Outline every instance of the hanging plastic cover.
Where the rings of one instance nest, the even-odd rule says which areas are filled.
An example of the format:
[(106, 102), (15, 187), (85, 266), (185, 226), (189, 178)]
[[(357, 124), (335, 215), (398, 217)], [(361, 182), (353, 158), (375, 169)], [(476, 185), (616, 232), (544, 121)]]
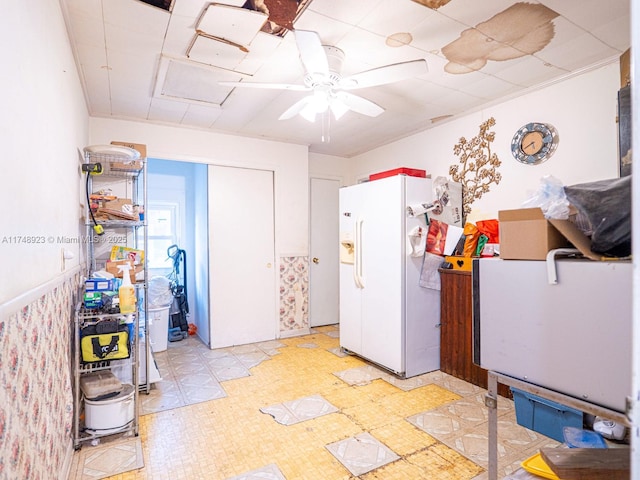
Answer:
[(631, 175), (624, 177), (581, 184), (565, 187), (564, 191), (570, 203), (577, 208), (580, 214), (587, 218), (590, 225), (591, 241), (591, 250), (608, 256), (621, 257), (631, 256)]

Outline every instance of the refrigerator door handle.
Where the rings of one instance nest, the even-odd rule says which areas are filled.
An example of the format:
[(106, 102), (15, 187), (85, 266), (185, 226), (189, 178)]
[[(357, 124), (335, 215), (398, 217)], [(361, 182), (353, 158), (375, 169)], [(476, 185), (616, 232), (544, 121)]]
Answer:
[(362, 229), (363, 219), (357, 219), (356, 224), (356, 228), (354, 246), (354, 280), (357, 287), (362, 289), (364, 286), (362, 275)]

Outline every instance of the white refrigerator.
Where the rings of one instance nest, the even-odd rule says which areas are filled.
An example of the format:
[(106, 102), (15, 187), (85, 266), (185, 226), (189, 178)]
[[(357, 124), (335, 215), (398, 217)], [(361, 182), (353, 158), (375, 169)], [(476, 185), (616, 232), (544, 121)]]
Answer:
[(427, 230), (425, 215), (409, 217), (405, 207), (431, 201), (433, 197), (432, 179), (398, 175), (340, 189), (340, 344), (342, 349), (357, 355), (406, 378), (439, 369), (440, 321), (440, 291), (419, 286), (423, 258), (411, 256), (412, 249), (407, 234), (418, 225)]

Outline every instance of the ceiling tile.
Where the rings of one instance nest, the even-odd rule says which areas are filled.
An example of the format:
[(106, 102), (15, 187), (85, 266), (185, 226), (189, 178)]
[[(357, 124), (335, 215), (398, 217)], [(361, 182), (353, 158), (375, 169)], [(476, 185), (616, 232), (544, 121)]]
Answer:
[(413, 38), (412, 45), (425, 51), (430, 52), (439, 52), (441, 48), (457, 39), (462, 31), (469, 27), (440, 13), (435, 13), (428, 17), (411, 31)]
[(88, 17), (92, 17), (102, 19), (102, 7), (101, 9), (102, 0), (66, 0), (65, 5), (70, 13), (74, 15), (81, 14)]
[[(564, 77), (568, 75), (569, 71), (561, 69), (549, 64), (541, 59), (534, 57), (528, 56), (523, 58), (511, 60), (504, 62), (494, 62), (485, 67), (486, 72), (511, 83), (525, 87), (530, 87), (545, 83), (554, 78)], [(500, 68), (492, 68), (493, 65), (500, 65)]]
[(194, 38), (194, 40), (187, 53), (187, 57), (191, 60), (205, 64), (214, 66), (230, 70), (235, 70), (247, 54), (247, 53), (236, 46), (221, 40), (198, 34)]
[(583, 68), (596, 62), (600, 59), (604, 59), (616, 56), (618, 52), (600, 41), (587, 32), (561, 17), (554, 20), (556, 34), (553, 40), (543, 49), (534, 55), (556, 67), (571, 71), (571, 70)]
[(102, 9), (104, 13), (104, 20), (107, 24), (116, 25), (122, 29), (132, 31), (143, 32), (150, 36), (158, 36), (163, 39), (170, 14), (166, 11), (139, 1), (123, 0), (102, 0)]
[(164, 35), (159, 36), (151, 33), (128, 30), (111, 24), (105, 24), (105, 37), (108, 47), (109, 52), (118, 52), (126, 54), (139, 55), (146, 55), (151, 51), (161, 51), (164, 38)]
[(77, 52), (77, 56), (78, 60), (85, 70), (85, 71), (94, 70), (101, 70), (105, 72), (107, 71), (107, 55), (104, 46), (94, 46), (86, 44), (78, 45)]
[(606, 44), (622, 52), (626, 51), (629, 47), (629, 39), (631, 35), (631, 30), (630, 19), (627, 17), (621, 17), (610, 22), (604, 23), (598, 27), (594, 27), (591, 31), (593, 35), (600, 39)]
[(146, 93), (145, 91), (126, 89), (122, 89), (111, 99), (111, 114), (116, 117), (135, 118), (141, 118), (146, 119), (151, 99)]
[[(247, 74), (255, 74), (262, 66), (266, 65), (268, 70), (274, 70), (276, 61), (275, 54), (284, 50), (278, 50), (282, 42), (282, 37), (269, 34), (263, 32), (259, 32), (248, 47), (249, 51), (243, 59), (238, 64), (237, 70)], [(286, 70), (297, 70), (296, 62), (291, 62), (288, 57), (286, 62), (280, 62), (279, 70), (282, 70), (286, 64)], [(297, 50), (294, 47), (295, 55), (290, 58), (294, 58), (297, 54)]]
[(108, 73), (105, 69), (87, 68), (83, 65), (82, 69), (84, 82), (87, 93), (89, 109), (91, 114), (98, 115), (111, 114), (111, 104), (110, 97), (100, 94), (100, 92), (109, 90), (109, 77)]
[[(350, 74), (357, 73), (360, 71), (396, 63), (424, 58), (426, 53), (410, 45), (405, 45), (401, 47), (390, 47), (385, 44), (386, 38), (361, 29), (354, 29), (349, 32), (337, 46), (345, 51), (345, 57), (344, 72)], [(359, 65), (356, 71), (354, 65)]]
[(195, 25), (194, 18), (172, 15), (171, 19), (168, 26), (162, 49), (162, 53), (169, 56), (186, 57), (188, 49), (194, 39)]
[(602, 25), (624, 18), (629, 19), (629, 2), (624, 0), (609, 0), (605, 2), (602, 0), (582, 0), (575, 2), (564, 0), (540, 0), (538, 1), (555, 11), (574, 24), (579, 25), (584, 29), (590, 31), (596, 29)]
[(477, 97), (486, 99), (486, 101), (510, 95), (519, 89), (518, 85), (511, 83), (490, 75), (482, 74), (472, 83), (461, 89), (464, 92)]
[(222, 104), (226, 99), (231, 89), (227, 87), (223, 87), (218, 84), (219, 81), (238, 81), (240, 78), (238, 74), (225, 70), (210, 68), (192, 62), (178, 61), (174, 59), (163, 57), (160, 63), (156, 83), (154, 89), (154, 96), (169, 99), (208, 104), (209, 106)]
[(307, 9), (321, 14), (327, 17), (352, 25), (356, 25), (361, 22), (370, 11), (386, 0), (351, 0), (347, 1), (343, 0), (313, 0)]
[(97, 15), (89, 13), (81, 9), (72, 9), (70, 12), (71, 29), (74, 40), (77, 44), (105, 48), (104, 25), (102, 19), (102, 15)]
[(437, 11), (469, 27), (475, 28), (480, 23), (488, 21), (494, 16), (504, 11), (515, 3), (524, 3), (511, 0), (493, 0), (471, 1), (458, 1), (452, 0)]
[(157, 98), (153, 98), (150, 105), (148, 115), (148, 119), (152, 121), (157, 121), (173, 123), (181, 123), (184, 116), (188, 108), (188, 104), (183, 102), (166, 100)]
[(218, 117), (220, 116), (222, 112), (220, 108), (208, 107), (201, 105), (189, 104), (181, 123), (184, 125), (190, 125), (205, 128), (210, 128)]
[(429, 55), (427, 58), (427, 62), (429, 66), (429, 72), (425, 79), (431, 82), (446, 86), (453, 89), (459, 89), (467, 85), (476, 81), (483, 73), (476, 72), (461, 74), (454, 74), (446, 72), (444, 68), (449, 61), (438, 55)]
[[(239, 131), (245, 127), (252, 119), (262, 116), (268, 118), (269, 123), (274, 124), (281, 125), (277, 118), (293, 103), (293, 101), (282, 108), (280, 108), (276, 102), (281, 96), (291, 92), (276, 90), (270, 90), (243, 88), (236, 88), (222, 106), (222, 112), (213, 127), (220, 125), (228, 126), (235, 131)], [(302, 98), (299, 94), (297, 98)]]
[(144, 96), (149, 97), (152, 91), (153, 81), (157, 66), (157, 59), (150, 56), (137, 56), (119, 53), (120, 52), (108, 52), (110, 84), (112, 96), (116, 96), (120, 91), (125, 92), (129, 90), (138, 90), (143, 92)]
[[(209, 4), (210, 0), (175, 0), (172, 10), (172, 17), (181, 16), (192, 19), (194, 29), (196, 23), (195, 19), (199, 18)], [(226, 3), (223, 0), (216, 3)]]
[(219, 38), (224, 39), (239, 45), (248, 45), (266, 22), (269, 16), (264, 13), (243, 8), (233, 7), (217, 4), (210, 4), (207, 8), (197, 24), (197, 29), (209, 35)]
[[(323, 44), (335, 45), (354, 27), (350, 24), (336, 20), (314, 11), (309, 8), (303, 12), (303, 13), (294, 24), (296, 29), (316, 31), (319, 34)], [(314, 5), (316, 0), (310, 5)], [(294, 35), (286, 35), (292, 37)]]
[(397, 2), (381, 2), (374, 7), (369, 9), (366, 15), (358, 24), (359, 27), (381, 36), (386, 37), (399, 32), (407, 32), (412, 30), (426, 18), (434, 15), (434, 10), (428, 8), (412, 1)]

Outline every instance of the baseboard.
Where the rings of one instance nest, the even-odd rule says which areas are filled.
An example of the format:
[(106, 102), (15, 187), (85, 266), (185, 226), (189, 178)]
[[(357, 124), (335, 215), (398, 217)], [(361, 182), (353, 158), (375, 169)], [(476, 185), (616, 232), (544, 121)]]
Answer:
[(306, 335), (310, 334), (310, 329), (308, 328), (300, 328), (302, 329), (288, 330), (284, 331), (280, 331), (280, 338), (286, 338), (300, 336)]

